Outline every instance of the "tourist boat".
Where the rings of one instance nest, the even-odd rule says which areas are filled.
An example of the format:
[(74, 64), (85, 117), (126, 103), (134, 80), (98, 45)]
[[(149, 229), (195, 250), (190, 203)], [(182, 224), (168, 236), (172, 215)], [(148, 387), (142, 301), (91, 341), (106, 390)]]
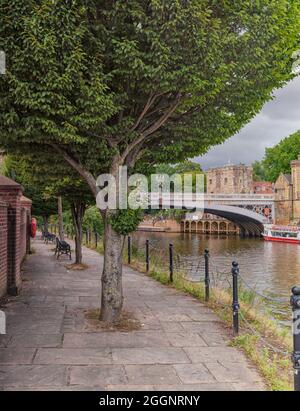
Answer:
[(264, 240), (269, 241), (285, 242), (290, 243), (300, 244), (300, 227), (287, 226), (269, 225), (264, 225), (264, 231), (263, 236)]

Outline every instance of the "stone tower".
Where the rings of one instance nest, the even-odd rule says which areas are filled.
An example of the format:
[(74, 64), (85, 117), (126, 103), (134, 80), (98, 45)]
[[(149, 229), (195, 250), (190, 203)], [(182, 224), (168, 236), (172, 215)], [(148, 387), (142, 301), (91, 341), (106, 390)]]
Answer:
[(300, 222), (300, 157), (299, 155), (298, 159), (291, 162), (291, 173), (293, 188), (293, 220), (297, 222)]
[(208, 170), (206, 174), (207, 176), (207, 193), (212, 194), (248, 194), (253, 192), (253, 186), (252, 167), (241, 164), (237, 165), (229, 164), (223, 167), (219, 167)]

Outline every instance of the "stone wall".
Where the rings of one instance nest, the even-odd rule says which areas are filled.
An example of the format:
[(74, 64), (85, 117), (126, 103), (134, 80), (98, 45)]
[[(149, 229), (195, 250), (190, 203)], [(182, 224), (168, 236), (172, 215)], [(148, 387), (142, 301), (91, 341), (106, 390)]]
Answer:
[(295, 224), (300, 225), (300, 156), (298, 159), (291, 162), (291, 175), (287, 174), (280, 174), (275, 184), (275, 218), (277, 224)]
[(300, 156), (298, 159), (291, 162), (292, 181), (293, 183), (293, 219), (296, 223), (300, 223)]
[(207, 193), (212, 194), (220, 194), (218, 193), (227, 194), (245, 194), (253, 192), (253, 172), (252, 167), (241, 164), (239, 165), (229, 165), (222, 167), (215, 168), (208, 170), (206, 174), (207, 178)]

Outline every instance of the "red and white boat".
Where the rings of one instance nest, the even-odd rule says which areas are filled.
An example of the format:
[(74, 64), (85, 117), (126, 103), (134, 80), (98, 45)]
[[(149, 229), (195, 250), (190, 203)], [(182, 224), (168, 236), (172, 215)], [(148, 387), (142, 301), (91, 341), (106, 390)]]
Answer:
[(300, 244), (300, 227), (287, 226), (271, 225), (264, 225), (264, 231), (263, 236), (264, 240), (269, 241), (284, 242), (291, 243)]

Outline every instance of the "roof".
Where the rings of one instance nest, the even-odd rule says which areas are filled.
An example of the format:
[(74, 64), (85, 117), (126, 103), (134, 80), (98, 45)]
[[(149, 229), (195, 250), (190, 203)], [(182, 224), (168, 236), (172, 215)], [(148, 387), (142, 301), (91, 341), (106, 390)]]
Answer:
[(13, 180), (8, 178), (8, 177), (1, 175), (0, 176), (0, 187), (9, 188), (16, 188), (14, 189), (20, 188), (21, 190), (21, 185)]
[(283, 174), (283, 175), (290, 184), (292, 183), (292, 178), (290, 174)]
[(32, 204), (32, 200), (24, 196), (21, 196), (20, 200), (22, 204), (23, 203), (27, 203)]
[(271, 182), (263, 181), (254, 181), (253, 183), (254, 185), (265, 186), (272, 186), (272, 183)]

